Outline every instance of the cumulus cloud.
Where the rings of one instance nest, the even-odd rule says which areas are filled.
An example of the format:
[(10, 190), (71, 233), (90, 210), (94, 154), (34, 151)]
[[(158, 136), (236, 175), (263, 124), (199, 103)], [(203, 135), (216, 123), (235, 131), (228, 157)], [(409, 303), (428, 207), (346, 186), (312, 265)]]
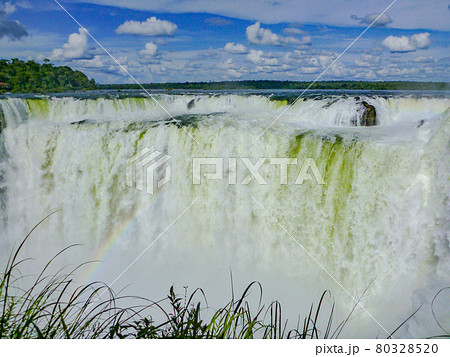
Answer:
[[(260, 22), (256, 22), (256, 23), (247, 27), (246, 31), (246, 35), (249, 42), (254, 44), (269, 45), (280, 45), (284, 44), (305, 45), (311, 44), (311, 37), (306, 35), (305, 33), (299, 33), (301, 34), (305, 34), (301, 39), (291, 36), (282, 36), (274, 33), (269, 29), (262, 28)], [(298, 34), (298, 31), (295, 31), (291, 34)], [(289, 31), (296, 30), (297, 29), (292, 29)]]
[(51, 56), (52, 60), (60, 60), (87, 59), (91, 59), (94, 57), (92, 54), (88, 45), (88, 35), (86, 31), (79, 27), (79, 33), (74, 33), (69, 36), (68, 42), (64, 44), (62, 48), (53, 50)]
[(318, 73), (320, 69), (319, 67), (308, 67), (304, 66), (299, 68), (299, 72), (305, 74), (311, 74)]
[(301, 35), (305, 33), (305, 32), (297, 28), (285, 28), (283, 31), (284, 34), (293, 35)]
[(431, 35), (428, 33), (420, 33), (410, 36), (412, 37), (402, 36), (398, 37), (394, 36), (389, 36), (382, 41), (382, 45), (388, 48), (392, 52), (410, 52), (415, 51), (418, 49), (424, 49), (429, 47), (431, 43), (429, 36)]
[(417, 48), (422, 49), (430, 47), (431, 41), (429, 37), (431, 35), (428, 33), (419, 33), (421, 34), (416, 34), (411, 36), (411, 41), (415, 44)]
[(397, 77), (406, 77), (415, 74), (419, 71), (419, 69), (414, 67), (412, 68), (401, 68), (396, 64), (390, 64), (377, 71), (377, 74), (384, 77), (386, 76)]
[(160, 20), (155, 17), (152, 17), (143, 22), (135, 21), (127, 21), (118, 27), (115, 31), (118, 34), (131, 34), (149, 36), (173, 36), (178, 27), (177, 25), (169, 21), (164, 20)]
[(248, 26), (246, 30), (246, 34), (248, 41), (254, 44), (262, 44), (281, 45), (280, 36), (274, 33), (270, 30), (261, 28), (261, 22), (256, 22), (255, 24)]
[(340, 78), (349, 76), (353, 76), (356, 72), (356, 71), (352, 69), (347, 67), (344, 63), (340, 62), (337, 62), (332, 65), (327, 73), (329, 75), (335, 77), (340, 77)]
[(12, 3), (8, 1), (9, 2), (0, 3), (0, 11), (6, 13), (4, 14), (9, 15), (15, 12), (16, 10), (16, 6)]
[(236, 68), (235, 62), (234, 62), (232, 58), (227, 58), (224, 62), (219, 65), (219, 67), (225, 69)]
[(387, 13), (385, 13), (380, 16), (380, 13), (371, 13), (371, 14), (364, 16), (366, 17), (361, 18), (355, 15), (351, 15), (351, 18), (355, 20), (359, 20), (359, 24), (370, 25), (373, 23), (372, 27), (384, 27), (389, 24), (392, 23), (392, 19), (390, 17)]
[(227, 58), (224, 62), (219, 65), (220, 68), (225, 70), (225, 72), (222, 76), (222, 77), (227, 78), (240, 78), (244, 75), (245, 69), (240, 66), (234, 62), (232, 58)]
[(230, 42), (226, 44), (224, 48), (225, 50), (226, 51), (230, 53), (241, 54), (246, 53), (247, 51), (246, 47), (242, 44), (237, 43), (237, 44)]
[(102, 56), (98, 55), (97, 54), (94, 58), (87, 60), (78, 60), (77, 63), (81, 66), (85, 68), (102, 68), (106, 65), (105, 64), (102, 59)]
[(211, 47), (207, 50), (204, 50), (196, 51), (195, 59), (196, 61), (213, 60), (217, 60), (221, 59), (220, 51)]
[(297, 67), (301, 67), (305, 68), (312, 73), (313, 69), (311, 68), (325, 68), (329, 66), (334, 60), (338, 54), (331, 51), (320, 50), (308, 51), (298, 50), (294, 50), (296, 51), (285, 53), (285, 62)]
[(0, 3), (0, 39), (6, 37), (13, 41), (18, 40), (29, 35), (24, 25), (17, 21), (12, 20), (8, 19), (8, 16), (13, 13), (16, 9), (15, 5), (10, 2), (6, 2), (4, 3)]
[(241, 72), (235, 69), (228, 69), (226, 73), (229, 77), (236, 78), (242, 78), (244, 74)]
[(158, 51), (158, 46), (152, 42), (148, 42), (147, 44), (146, 42), (145, 48), (139, 52), (141, 55), (153, 57), (157, 55)]
[(414, 58), (413, 61), (419, 63), (427, 63), (436, 62), (436, 59), (434, 57), (430, 56), (418, 56)]
[(245, 57), (254, 63), (259, 65), (270, 66), (275, 66), (279, 65), (279, 62), (277, 58), (266, 56), (264, 56), (264, 52), (260, 50), (251, 50), (249, 54)]
[(380, 56), (376, 56), (369, 54), (363, 54), (355, 60), (355, 65), (359, 67), (371, 67), (374, 65), (379, 63), (380, 61)]
[(116, 57), (117, 62), (120, 63), (120, 67), (115, 61), (108, 60), (108, 63), (100, 70), (104, 73), (109, 74), (116, 76), (120, 76), (127, 77), (129, 76), (127, 72), (127, 70), (128, 72), (130, 67), (129, 60), (127, 56), (118, 56), (120, 57)]

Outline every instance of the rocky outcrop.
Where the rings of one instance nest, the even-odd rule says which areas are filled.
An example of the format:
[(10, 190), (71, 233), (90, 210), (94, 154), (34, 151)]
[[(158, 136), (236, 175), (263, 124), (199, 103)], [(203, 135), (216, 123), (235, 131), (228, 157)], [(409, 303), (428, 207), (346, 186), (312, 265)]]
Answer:
[(423, 119), (419, 121), (417, 125), (417, 128), (419, 128), (423, 126), (427, 123), (427, 120)]
[(360, 107), (358, 108), (357, 112), (360, 117), (356, 119), (358, 120), (352, 121), (353, 126), (354, 125), (358, 125), (358, 121), (360, 126), (375, 126), (379, 124), (377, 117), (376, 110), (374, 106), (369, 104), (365, 100), (361, 101), (359, 97), (355, 97)]
[(195, 99), (192, 99), (187, 105), (187, 109), (189, 110), (195, 107)]
[(5, 127), (6, 129), (6, 123), (3, 111), (1, 105), (0, 108), (0, 135)]
[(378, 125), (378, 122), (376, 114), (376, 110), (374, 106), (367, 103), (367, 102), (363, 101), (360, 103), (364, 106), (364, 110), (362, 116), (360, 120), (360, 125), (363, 126), (373, 126)]

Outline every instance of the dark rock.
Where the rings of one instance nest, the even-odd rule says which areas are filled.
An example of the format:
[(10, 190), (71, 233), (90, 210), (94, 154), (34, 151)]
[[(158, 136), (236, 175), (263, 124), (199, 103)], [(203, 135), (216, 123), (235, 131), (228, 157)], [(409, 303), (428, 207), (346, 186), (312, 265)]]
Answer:
[(0, 108), (0, 135), (5, 127), (6, 129), (6, 123), (3, 111), (1, 105)]
[(362, 115), (360, 119), (360, 125), (363, 126), (373, 126), (378, 125), (377, 115), (376, 114), (376, 110), (374, 106), (369, 104), (365, 101), (362, 101), (360, 104), (364, 107)]
[(83, 119), (83, 120), (71, 122), (70, 124), (73, 125), (77, 125), (90, 124), (94, 124), (98, 123), (91, 119)]
[(427, 121), (423, 119), (419, 121), (417, 127), (418, 128), (422, 127), (426, 122)]
[(86, 119), (82, 120), (69, 123), (72, 125), (84, 124), (88, 122)]
[(187, 105), (187, 109), (189, 110), (195, 107), (195, 99), (192, 99)]

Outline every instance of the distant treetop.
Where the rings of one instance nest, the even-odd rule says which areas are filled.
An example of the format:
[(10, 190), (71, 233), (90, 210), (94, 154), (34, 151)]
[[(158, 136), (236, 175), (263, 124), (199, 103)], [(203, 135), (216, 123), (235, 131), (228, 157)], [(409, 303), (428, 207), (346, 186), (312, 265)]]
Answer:
[[(35, 93), (53, 93), (57, 92), (102, 89), (141, 89), (141, 85), (135, 84), (105, 84), (97, 85), (94, 79), (90, 79), (83, 73), (66, 66), (56, 66), (46, 59), (40, 64), (32, 60), (26, 62), (18, 59), (1, 59), (0, 64), (0, 93), (8, 92)], [(393, 81), (377, 81), (373, 82), (340, 80), (336, 81), (323, 81), (312, 83), (308, 81), (247, 80), (246, 80), (234, 81), (167, 83), (153, 83), (141, 84), (146, 89), (168, 90), (175, 89), (198, 90), (230, 90), (249, 89), (253, 90), (276, 89), (304, 89), (308, 88), (315, 89), (358, 90), (450, 90), (449, 83), (441, 82)]]
[[(159, 83), (153, 83), (141, 84), (145, 89), (168, 90), (176, 89), (197, 90), (238, 90), (242, 89), (249, 90), (281, 90), (285, 89), (294, 90), (302, 90), (307, 88), (314, 89), (345, 90), (450, 90), (450, 83), (442, 82), (428, 82), (406, 81), (357, 81), (353, 80), (319, 81), (312, 84), (311, 81), (291, 81), (269, 80), (240, 80), (237, 81), (199, 82)], [(135, 84), (99, 84), (98, 89), (141, 89), (141, 85)]]

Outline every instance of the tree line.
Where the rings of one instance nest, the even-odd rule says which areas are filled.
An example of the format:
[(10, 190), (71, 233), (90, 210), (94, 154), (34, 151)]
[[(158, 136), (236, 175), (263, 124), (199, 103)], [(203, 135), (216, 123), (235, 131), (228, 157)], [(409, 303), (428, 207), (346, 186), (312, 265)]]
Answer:
[[(35, 93), (52, 93), (68, 91), (90, 90), (101, 89), (122, 90), (143, 89), (137, 84), (97, 84), (94, 79), (89, 79), (82, 71), (74, 70), (67, 66), (56, 66), (47, 59), (41, 65), (34, 60), (26, 61), (15, 59), (0, 59), (0, 93), (8, 92)], [(313, 82), (307, 81), (246, 80), (238, 81), (196, 82), (161, 83), (147, 83), (142, 85), (145, 89), (166, 90), (175, 90), (179, 89), (192, 90), (262, 90), (269, 89), (274, 90), (281, 89), (290, 90), (295, 89), (300, 90), (308, 88), (313, 89), (348, 90), (450, 90), (449, 83), (441, 82), (395, 81), (350, 81), (346, 80)]]
[[(264, 80), (242, 80), (239, 81), (201, 82), (167, 83), (155, 83), (141, 84), (146, 89), (173, 90), (181, 89), (194, 90), (254, 90), (277, 89), (295, 90), (296, 89), (306, 89), (311, 85), (311, 89), (359, 90), (450, 90), (450, 83), (442, 82), (395, 81), (377, 81), (373, 82), (363, 81), (322, 81), (311, 84), (311, 81), (286, 81)], [(98, 89), (142, 89), (140, 85), (136, 84), (100, 84)]]

